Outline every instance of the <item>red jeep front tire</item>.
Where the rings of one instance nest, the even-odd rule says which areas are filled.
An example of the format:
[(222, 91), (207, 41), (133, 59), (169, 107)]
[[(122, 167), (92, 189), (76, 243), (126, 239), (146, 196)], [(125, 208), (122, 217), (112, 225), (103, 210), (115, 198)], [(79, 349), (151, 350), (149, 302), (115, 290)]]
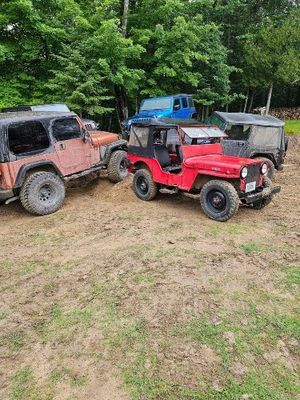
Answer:
[(27, 177), (21, 189), (20, 198), (21, 203), (28, 212), (35, 215), (47, 215), (55, 212), (62, 206), (65, 196), (65, 185), (58, 175), (52, 172), (43, 171), (39, 171), (31, 174)]
[(158, 188), (157, 184), (153, 181), (151, 172), (146, 169), (140, 169), (134, 174), (133, 183), (133, 190), (137, 196), (141, 199), (145, 201), (149, 201), (155, 198), (157, 194), (158, 190)]
[(238, 194), (236, 190), (230, 182), (219, 180), (211, 180), (204, 185), (201, 191), (200, 196), (200, 201), (203, 212), (210, 218), (217, 221), (224, 222), (228, 220), (238, 211), (239, 207), (239, 199)]

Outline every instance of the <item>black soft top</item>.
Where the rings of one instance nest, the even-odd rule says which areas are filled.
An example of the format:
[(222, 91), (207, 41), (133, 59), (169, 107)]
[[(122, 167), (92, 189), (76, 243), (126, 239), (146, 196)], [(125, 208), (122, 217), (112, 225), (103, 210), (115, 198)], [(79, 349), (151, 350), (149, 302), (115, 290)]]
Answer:
[(255, 114), (247, 113), (230, 113), (215, 111), (214, 114), (220, 117), (223, 121), (231, 124), (242, 125), (254, 125), (272, 127), (282, 127), (285, 125), (284, 122), (277, 118), (272, 116), (267, 116)]
[(76, 117), (76, 114), (72, 112), (41, 112), (26, 111), (22, 112), (14, 112), (0, 113), (0, 125), (14, 122), (18, 122), (36, 120), (45, 120), (50, 119), (57, 118)]

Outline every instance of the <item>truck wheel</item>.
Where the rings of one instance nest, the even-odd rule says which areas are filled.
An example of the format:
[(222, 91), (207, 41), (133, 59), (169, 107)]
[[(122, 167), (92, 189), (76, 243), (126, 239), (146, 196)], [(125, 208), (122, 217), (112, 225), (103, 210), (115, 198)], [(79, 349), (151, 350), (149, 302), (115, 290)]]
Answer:
[[(252, 204), (252, 208), (257, 209), (255, 210), (260, 210), (270, 204), (273, 198), (273, 196), (271, 195), (257, 201)], [(271, 187), (272, 185), (272, 183), (270, 179), (266, 177), (263, 184), (264, 188)]]
[(217, 180), (211, 180), (204, 185), (201, 191), (200, 196), (200, 202), (203, 210), (206, 215), (210, 218), (214, 220), (223, 222), (229, 219), (238, 211), (239, 205), (239, 198), (236, 190), (231, 183), (225, 181)]
[(62, 180), (53, 172), (40, 171), (32, 174), (27, 177), (20, 191), (20, 200), (24, 208), (30, 213), (36, 215), (45, 215), (53, 213), (59, 209), (62, 205), (65, 197), (65, 186)]
[(273, 162), (269, 159), (265, 157), (255, 157), (255, 159), (261, 160), (261, 161), (266, 163), (268, 165), (269, 169), (268, 174), (267, 172), (267, 177), (271, 180), (275, 172), (275, 166)]
[(112, 183), (117, 183), (123, 180), (128, 176), (127, 159), (127, 155), (126, 151), (121, 150), (117, 150), (112, 153), (109, 161), (107, 169), (108, 173), (108, 177)]
[(156, 183), (153, 181), (151, 173), (148, 170), (144, 169), (139, 169), (135, 174), (133, 180), (133, 189), (136, 195), (141, 199), (145, 201), (153, 200), (156, 196), (158, 191), (158, 187)]

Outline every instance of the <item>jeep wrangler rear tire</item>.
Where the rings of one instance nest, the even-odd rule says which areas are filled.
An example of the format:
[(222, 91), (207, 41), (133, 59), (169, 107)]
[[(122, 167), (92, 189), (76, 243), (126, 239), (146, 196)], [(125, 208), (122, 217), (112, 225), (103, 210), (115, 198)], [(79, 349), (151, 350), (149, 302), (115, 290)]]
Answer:
[(153, 181), (152, 177), (151, 172), (146, 169), (139, 169), (135, 174), (133, 180), (133, 190), (137, 196), (141, 199), (145, 201), (149, 201), (155, 198), (157, 194), (158, 190), (158, 188), (157, 184)]
[(269, 158), (263, 157), (255, 157), (255, 159), (259, 160), (266, 163), (267, 164), (269, 169), (267, 175), (268, 178), (271, 180), (276, 170), (275, 167), (274, 163)]
[(20, 198), (21, 203), (28, 212), (35, 215), (47, 215), (55, 212), (62, 206), (65, 196), (65, 185), (58, 175), (52, 172), (40, 171), (31, 174), (27, 177), (21, 189)]
[(123, 180), (128, 176), (127, 159), (127, 152), (122, 150), (118, 150), (116, 151), (115, 151), (111, 154), (107, 169), (108, 175), (109, 180), (114, 183), (117, 183)]
[(203, 212), (210, 218), (214, 220), (223, 222), (229, 219), (238, 211), (239, 205), (239, 199), (238, 194), (236, 190), (232, 184), (226, 181), (218, 180), (211, 180), (206, 183), (203, 187), (200, 193), (200, 201)]

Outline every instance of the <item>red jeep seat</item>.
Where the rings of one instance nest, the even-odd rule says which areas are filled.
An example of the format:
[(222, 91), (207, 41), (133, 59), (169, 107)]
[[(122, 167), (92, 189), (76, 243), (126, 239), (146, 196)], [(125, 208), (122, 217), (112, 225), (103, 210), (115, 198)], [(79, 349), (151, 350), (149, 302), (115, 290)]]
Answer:
[(158, 144), (154, 144), (154, 151), (155, 157), (158, 161), (164, 171), (176, 173), (181, 171), (181, 166), (175, 165), (171, 165), (172, 163), (167, 147), (163, 145)]

